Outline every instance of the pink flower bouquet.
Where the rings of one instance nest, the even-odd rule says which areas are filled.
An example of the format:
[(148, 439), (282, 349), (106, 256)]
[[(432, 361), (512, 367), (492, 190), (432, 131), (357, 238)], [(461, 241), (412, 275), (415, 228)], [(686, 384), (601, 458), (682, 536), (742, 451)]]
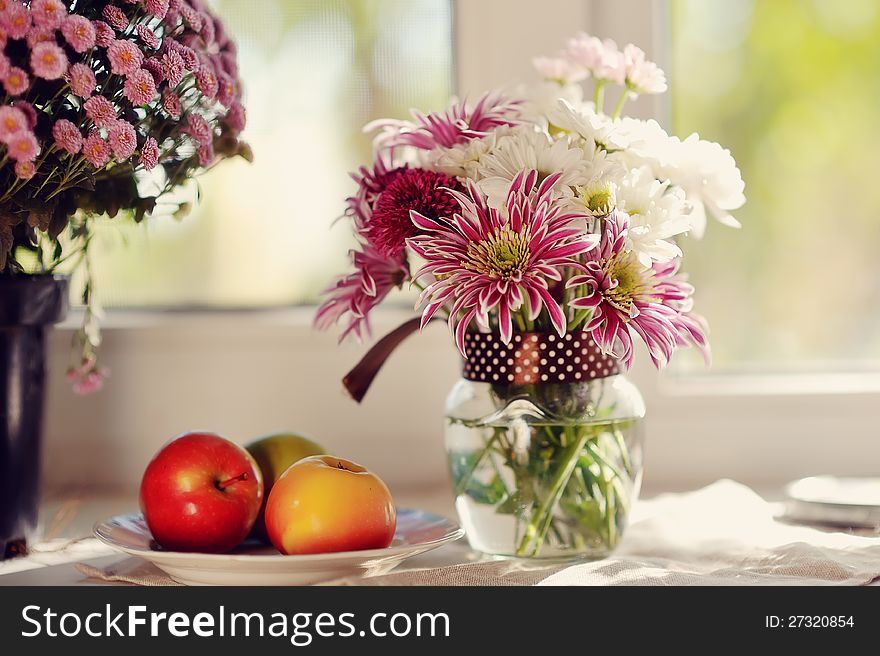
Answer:
[[(222, 157), (251, 155), (247, 146), (238, 139), (246, 122), (234, 45), (204, 0), (0, 0), (0, 84), (4, 93), (0, 113), (0, 271), (12, 274), (55, 272), (64, 262), (88, 261), (89, 217), (129, 212), (139, 221), (155, 210), (158, 199)], [(85, 284), (86, 325), (77, 337), (77, 359), (69, 369), (79, 391), (90, 391), (100, 384), (101, 376), (93, 355), (97, 340), (93, 309), (92, 279)], [(142, 193), (151, 186), (158, 191)]]
[[(380, 120), (366, 127), (376, 132), (374, 162), (353, 175), (358, 188), (346, 208), (361, 245), (352, 254), (354, 270), (330, 287), (316, 317), (321, 328), (341, 323), (343, 336), (368, 336), (371, 311), (395, 289), (408, 285), (419, 288), (418, 316), (378, 342), (344, 381), (353, 398), (360, 400), (385, 359), (404, 337), (443, 316), (464, 359), (463, 376), (448, 398), (446, 441), (459, 516), (475, 549), (513, 557), (605, 556), (617, 545), (641, 479), (641, 423), (645, 407), (638, 390), (619, 373), (630, 366), (639, 340), (657, 367), (665, 365), (678, 347), (695, 346), (708, 360), (707, 323), (693, 311), (693, 290), (681, 268), (680, 238), (703, 235), (708, 215), (735, 227), (731, 212), (745, 203), (741, 175), (728, 151), (693, 134), (684, 140), (668, 135), (658, 123), (621, 116), (629, 98), (666, 91), (665, 74), (633, 44), (620, 50), (613, 42), (583, 34), (572, 39), (562, 53), (533, 62), (545, 81), (513, 93), (489, 92), (473, 104), (455, 101), (445, 112), (413, 113), (413, 121)], [(614, 110), (606, 114), (603, 99), (613, 93)], [(586, 100), (585, 81), (593, 82)]]

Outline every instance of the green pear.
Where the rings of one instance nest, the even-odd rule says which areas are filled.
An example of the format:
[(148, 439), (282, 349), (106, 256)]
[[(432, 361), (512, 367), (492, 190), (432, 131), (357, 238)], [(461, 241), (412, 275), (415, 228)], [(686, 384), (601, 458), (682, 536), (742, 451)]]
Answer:
[(272, 487), (279, 477), (293, 464), (306, 457), (325, 454), (327, 450), (317, 443), (302, 436), (292, 433), (276, 433), (259, 438), (244, 447), (258, 464), (262, 475), (264, 487), (262, 502), (258, 518), (254, 525), (251, 535), (264, 541), (268, 540), (264, 520), (265, 507)]

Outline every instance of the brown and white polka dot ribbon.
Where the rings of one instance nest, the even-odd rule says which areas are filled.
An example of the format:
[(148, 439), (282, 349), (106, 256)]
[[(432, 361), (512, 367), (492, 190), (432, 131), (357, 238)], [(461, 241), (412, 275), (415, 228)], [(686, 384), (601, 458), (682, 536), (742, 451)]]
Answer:
[(504, 344), (498, 334), (471, 332), (465, 336), (465, 347), (466, 357), (463, 370), (463, 377), (473, 381), (516, 385), (550, 383), (572, 383), (607, 377), (618, 373), (618, 362), (613, 356), (604, 354), (588, 332), (580, 332), (563, 336), (549, 333), (514, 333), (510, 344)]

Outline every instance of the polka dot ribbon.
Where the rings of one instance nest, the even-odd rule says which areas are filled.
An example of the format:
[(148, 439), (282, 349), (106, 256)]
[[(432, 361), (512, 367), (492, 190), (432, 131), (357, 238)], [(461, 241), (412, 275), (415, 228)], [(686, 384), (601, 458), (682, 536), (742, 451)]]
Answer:
[(548, 383), (571, 383), (607, 377), (618, 373), (618, 362), (613, 356), (604, 354), (588, 332), (581, 332), (562, 336), (546, 333), (515, 333), (509, 345), (503, 343), (498, 334), (471, 332), (465, 335), (465, 347), (466, 357), (463, 370), (463, 377), (471, 381), (518, 385)]

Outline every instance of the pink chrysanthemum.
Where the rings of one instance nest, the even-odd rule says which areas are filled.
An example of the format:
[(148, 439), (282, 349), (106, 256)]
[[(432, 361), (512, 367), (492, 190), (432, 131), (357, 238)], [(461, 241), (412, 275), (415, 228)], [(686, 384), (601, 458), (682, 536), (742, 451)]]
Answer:
[(53, 126), (52, 134), (57, 147), (71, 154), (76, 154), (81, 150), (83, 141), (81, 133), (75, 124), (66, 119), (59, 119)]
[(165, 111), (173, 118), (179, 118), (182, 113), (182, 105), (180, 99), (176, 94), (169, 90), (165, 90), (162, 95), (162, 105)]
[(578, 267), (578, 257), (596, 247), (598, 236), (585, 233), (574, 221), (584, 215), (566, 212), (560, 203), (554, 200), (554, 187), (563, 174), (555, 173), (539, 184), (537, 171), (522, 171), (512, 180), (504, 212), (490, 207), (473, 182), (469, 183), (468, 194), (452, 192), (460, 205), (460, 212), (441, 222), (413, 212), (412, 219), (422, 234), (408, 240), (408, 245), (427, 262), (415, 275), (414, 279), (425, 277), (431, 279), (420, 298), (419, 304), (424, 307), (422, 318), (423, 327), (442, 307), (449, 307), (449, 324), (459, 348), (463, 354), (465, 333), (473, 320), (480, 326), (489, 326), (491, 313), (497, 313), (498, 330), (502, 340), (509, 344), (513, 331), (512, 314), (528, 303), (529, 320), (536, 320), (545, 308), (552, 324), (561, 336), (566, 332), (566, 319), (558, 301), (550, 292), (549, 283), (561, 281), (563, 267)]
[(201, 30), (203, 21), (201, 13), (191, 6), (187, 4), (181, 4), (179, 11), (186, 25), (196, 32)]
[(68, 60), (63, 50), (55, 42), (42, 42), (33, 47), (30, 58), (30, 65), (32, 70), (36, 76), (48, 80), (54, 80), (62, 77), (68, 68)]
[(218, 80), (219, 86), (217, 94), (217, 100), (225, 107), (229, 108), (239, 96), (239, 90), (236, 80), (225, 72), (221, 72), (218, 76)]
[(372, 209), (372, 214), (365, 230), (366, 237), (379, 251), (389, 257), (398, 256), (404, 249), (408, 238), (416, 236), (420, 232), (410, 218), (410, 212), (414, 211), (432, 220), (451, 216), (459, 209), (459, 204), (447, 189), (463, 190), (456, 180), (441, 173), (413, 168), (402, 170), (394, 179), (379, 195)]
[(373, 206), (380, 195), (406, 167), (393, 167), (390, 156), (379, 154), (372, 168), (360, 167), (358, 171), (350, 175), (358, 187), (356, 194), (346, 199), (346, 209), (345, 214), (351, 218), (358, 232), (363, 233), (367, 230), (372, 214)]
[(145, 170), (151, 170), (158, 165), (159, 153), (159, 149), (157, 141), (153, 137), (148, 137), (145, 141), (140, 152), (140, 160)]
[(9, 39), (24, 39), (32, 27), (32, 17), (29, 9), (19, 2), (9, 3), (9, 4), (4, 12), (0, 16), (0, 23), (6, 34)]
[(161, 62), (156, 57), (152, 57), (144, 60), (142, 67), (152, 75), (154, 82), (157, 86), (163, 81), (165, 80), (164, 69)]
[(112, 126), (108, 130), (107, 139), (113, 152), (115, 159), (119, 162), (123, 162), (129, 159), (135, 152), (137, 145), (137, 140), (136, 133), (132, 125), (123, 120), (119, 120)]
[(82, 63), (75, 63), (68, 69), (67, 76), (67, 80), (72, 92), (77, 96), (84, 99), (90, 98), (94, 92), (96, 87), (96, 78), (94, 73), (90, 67)]
[(37, 26), (54, 30), (59, 28), (64, 20), (67, 16), (67, 10), (65, 5), (59, 0), (32, 0), (31, 5), (31, 14), (33, 22)]
[(36, 127), (38, 119), (37, 111), (32, 104), (22, 100), (13, 101), (12, 106), (22, 111), (26, 118), (28, 129), (32, 130)]
[(123, 89), (125, 97), (134, 105), (144, 105), (150, 102), (154, 97), (156, 93), (156, 84), (150, 72), (144, 69), (140, 69), (132, 74), (126, 80)]
[(4, 80), (7, 76), (11, 68), (11, 63), (9, 59), (2, 50), (2, 45), (0, 45), (0, 80)]
[(195, 76), (198, 88), (205, 98), (212, 100), (216, 97), (219, 89), (219, 82), (216, 74), (211, 64), (206, 60), (200, 64)]
[(444, 112), (436, 112), (425, 115), (413, 111), (415, 122), (384, 119), (370, 123), (364, 129), (370, 131), (378, 129), (382, 131), (376, 140), (378, 145), (385, 148), (406, 145), (425, 150), (430, 150), (440, 146), (449, 147), (467, 140), (484, 136), (492, 130), (501, 126), (518, 124), (521, 101), (509, 99), (498, 92), (485, 94), (473, 107), (469, 107), (465, 101), (458, 102)]
[(5, 105), (0, 108), (0, 142), (7, 143), (18, 133), (26, 131), (30, 129), (26, 115), (21, 109), (9, 105)]
[(169, 88), (173, 88), (180, 84), (186, 72), (185, 63), (181, 55), (175, 50), (168, 50), (162, 56), (162, 63), (165, 76), (168, 82)]
[(33, 161), (29, 160), (21, 161), (15, 163), (14, 170), (17, 178), (26, 181), (32, 179), (36, 173), (36, 167)]
[(344, 320), (347, 324), (340, 337), (340, 342), (352, 334), (358, 341), (370, 335), (369, 313), (377, 305), (395, 288), (400, 288), (407, 279), (408, 272), (402, 258), (387, 258), (369, 245), (365, 245), (362, 250), (350, 252), (355, 270), (351, 273), (338, 279), (336, 283), (322, 293), (328, 298), (318, 309), (314, 324), (323, 331)]
[(99, 128), (108, 128), (115, 123), (118, 118), (117, 110), (111, 102), (102, 96), (93, 96), (84, 103), (87, 117)]
[(146, 0), (145, 6), (148, 13), (161, 20), (161, 19), (165, 18), (169, 8), (169, 0)]
[(95, 41), (96, 45), (107, 49), (116, 39), (114, 29), (107, 23), (103, 21), (97, 20), (92, 22), (96, 33)]
[(108, 58), (111, 65), (111, 69), (114, 74), (122, 75), (127, 77), (134, 74), (140, 70), (143, 59), (143, 54), (134, 43), (124, 40), (115, 40), (107, 49)]
[(26, 41), (28, 46), (31, 50), (37, 45), (41, 43), (48, 42), (57, 45), (57, 42), (55, 38), (55, 31), (49, 28), (35, 27), (27, 34)]
[(158, 49), (160, 46), (160, 41), (156, 34), (145, 24), (138, 24), (136, 29), (140, 40), (143, 44), (152, 49)]
[(200, 144), (197, 150), (197, 154), (199, 163), (202, 167), (207, 167), (214, 163), (216, 157), (212, 142), (207, 142), (209, 143)]
[(91, 21), (81, 16), (76, 15), (72, 15), (65, 18), (61, 26), (61, 32), (68, 44), (78, 53), (83, 53), (95, 46), (96, 40), (96, 31), (94, 26)]
[(202, 115), (195, 113), (190, 113), (187, 117), (186, 132), (192, 136), (201, 145), (212, 143), (213, 139), (213, 133), (211, 127)]
[(29, 131), (19, 131), (10, 137), (7, 142), (8, 154), (11, 159), (17, 162), (28, 161), (32, 161), (39, 155), (40, 151), (39, 143), (33, 133)]
[(668, 361), (676, 347), (694, 343), (708, 356), (704, 324), (700, 316), (690, 313), (692, 289), (683, 276), (676, 275), (678, 263), (674, 261), (646, 268), (627, 246), (628, 216), (614, 212), (604, 224), (599, 248), (586, 255), (585, 274), (572, 277), (566, 285), (585, 294), (570, 301), (573, 308), (593, 311), (585, 328), (603, 350), (616, 356), (628, 367), (633, 359), (633, 331), (643, 339), (656, 366), (660, 367)]
[(82, 151), (83, 156), (94, 168), (102, 168), (109, 161), (111, 154), (111, 150), (110, 146), (101, 136), (98, 132), (92, 132), (87, 136), (83, 142)]
[(242, 132), (246, 126), (246, 111), (244, 107), (241, 103), (236, 101), (230, 107), (225, 119), (227, 123), (236, 135)]
[(3, 85), (7, 93), (11, 96), (19, 96), (26, 92), (30, 85), (30, 81), (26, 72), (22, 69), (12, 65), (3, 81)]
[(103, 17), (111, 27), (118, 31), (123, 31), (128, 27), (129, 21), (124, 11), (120, 7), (113, 5), (108, 5), (103, 8), (102, 15)]

